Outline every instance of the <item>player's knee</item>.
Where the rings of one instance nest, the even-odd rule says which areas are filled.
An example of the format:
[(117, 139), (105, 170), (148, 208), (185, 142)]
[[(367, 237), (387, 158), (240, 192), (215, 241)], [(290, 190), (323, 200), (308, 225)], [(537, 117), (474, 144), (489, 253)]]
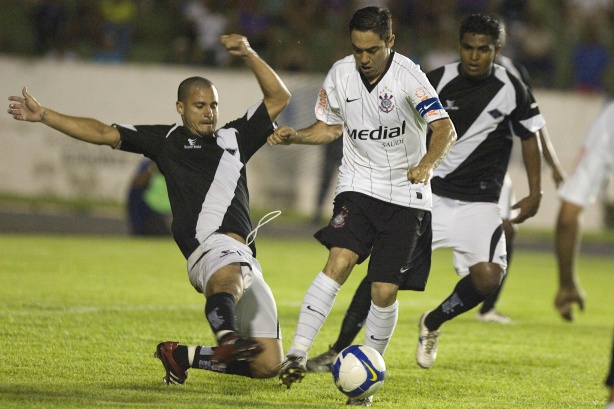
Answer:
[(269, 361), (252, 364), (251, 370), (252, 374), (252, 378), (261, 379), (265, 379), (272, 378), (278, 376), (282, 361), (280, 360), (279, 362), (275, 362)]
[(504, 274), (503, 268), (497, 264), (493, 263), (480, 263), (470, 268), (473, 283), (478, 292), (484, 295), (490, 295), (499, 288)]
[(371, 297), (375, 305), (382, 307), (387, 307), (393, 304), (396, 300), (398, 290), (398, 286), (390, 283), (386, 283), (374, 282), (371, 288)]

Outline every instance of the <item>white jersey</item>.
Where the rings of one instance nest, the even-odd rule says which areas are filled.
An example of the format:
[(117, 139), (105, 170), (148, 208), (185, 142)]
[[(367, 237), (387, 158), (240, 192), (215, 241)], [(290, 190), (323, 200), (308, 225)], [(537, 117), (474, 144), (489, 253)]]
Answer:
[(614, 102), (610, 102), (604, 109), (592, 126), (582, 146), (576, 168), (573, 173), (565, 182), (558, 195), (564, 200), (582, 207), (594, 203), (600, 190), (614, 174)]
[(343, 141), (343, 158), (340, 168), (336, 194), (351, 191), (362, 193), (382, 201), (408, 207), (430, 210), (432, 206), (430, 185), (410, 183), (407, 178), (408, 170), (419, 163), (426, 152), (427, 124), (435, 120), (447, 118), (448, 114), (442, 107), (437, 94), (418, 65), (400, 54), (392, 52), (385, 71), (376, 83), (371, 84), (357, 69), (353, 54), (335, 63), (329, 71), (319, 95), (315, 110), (316, 118), (329, 125), (344, 124)]

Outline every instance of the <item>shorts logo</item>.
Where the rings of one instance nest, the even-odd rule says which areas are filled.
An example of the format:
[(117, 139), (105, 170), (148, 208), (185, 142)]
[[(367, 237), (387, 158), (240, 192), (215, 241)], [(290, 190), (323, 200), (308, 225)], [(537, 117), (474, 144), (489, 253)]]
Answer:
[(346, 220), (347, 215), (348, 217), (348, 213), (345, 207), (344, 207), (340, 213), (334, 216), (334, 217), (330, 223), (330, 225), (334, 228), (340, 228), (344, 227)]
[(239, 253), (237, 251), (223, 250), (221, 251), (222, 255), (218, 258), (222, 258), (231, 254)]
[(391, 94), (389, 95), (384, 89), (383, 95), (379, 95), (380, 102), (379, 107), (382, 112), (387, 113), (391, 112), (395, 107), (393, 100), (393, 95)]

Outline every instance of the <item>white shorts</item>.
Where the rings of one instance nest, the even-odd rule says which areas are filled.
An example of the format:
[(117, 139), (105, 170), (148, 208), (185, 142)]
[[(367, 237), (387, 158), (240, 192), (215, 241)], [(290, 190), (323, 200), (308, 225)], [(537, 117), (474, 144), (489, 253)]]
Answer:
[(465, 276), (469, 274), (469, 267), (481, 262), (492, 262), (500, 265), (505, 272), (507, 265), (507, 258), (505, 238), (502, 228), (502, 223), (498, 204), (483, 202), (466, 202), (442, 197), (434, 194), (433, 199), (432, 221), (433, 233), (433, 250), (440, 248), (453, 248), (453, 264), (459, 276)]
[(281, 339), (276, 304), (272, 292), (263, 277), (261, 267), (248, 246), (227, 235), (215, 233), (209, 236), (189, 257), (187, 263), (188, 274), (191, 284), (198, 292), (203, 293), (211, 276), (221, 268), (233, 263), (240, 263), (244, 284), (244, 293), (240, 300), (235, 304), (235, 312), (239, 330), (244, 336), (252, 337)]
[(516, 198), (514, 194), (512, 181), (508, 173), (506, 173), (504, 179), (499, 201), (498, 203), (500, 208), (501, 218), (505, 220), (510, 220), (515, 217), (516, 217), (519, 211), (517, 210), (512, 210), (512, 206), (516, 203)]

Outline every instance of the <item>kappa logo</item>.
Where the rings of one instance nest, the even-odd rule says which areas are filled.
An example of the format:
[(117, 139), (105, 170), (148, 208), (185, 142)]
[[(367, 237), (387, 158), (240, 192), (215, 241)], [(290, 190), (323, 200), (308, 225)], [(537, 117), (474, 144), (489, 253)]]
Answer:
[(497, 109), (495, 109), (488, 112), (494, 119), (497, 119), (504, 115)]
[(188, 138), (188, 145), (184, 145), (184, 149), (200, 149), (203, 147), (199, 144), (197, 144), (198, 140), (198, 138), (194, 139), (190, 138)]
[(459, 109), (460, 108), (455, 105), (455, 100), (446, 100), (446, 106), (443, 108), (447, 111), (454, 111)]

